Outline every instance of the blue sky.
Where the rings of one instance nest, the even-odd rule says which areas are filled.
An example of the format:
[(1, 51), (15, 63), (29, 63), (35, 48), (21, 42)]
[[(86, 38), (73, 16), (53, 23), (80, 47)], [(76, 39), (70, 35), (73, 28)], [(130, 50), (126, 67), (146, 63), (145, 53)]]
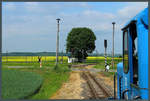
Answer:
[(69, 32), (73, 27), (87, 27), (92, 29), (95, 34), (97, 38), (96, 43), (96, 50), (100, 53), (104, 53), (104, 39), (108, 39), (108, 47), (107, 52), (111, 54), (112, 46), (112, 22), (114, 21), (116, 22), (115, 31), (115, 53), (122, 53), (122, 34), (121, 29), (126, 22), (142, 10), (148, 6), (148, 2), (45, 2), (47, 3), (41, 2), (3, 2), (2, 11), (2, 48), (3, 53), (7, 51), (10, 52), (47, 52), (51, 52), (56, 50), (56, 33), (57, 29), (56, 22), (56, 18), (61, 18), (60, 25), (60, 44), (59, 51), (65, 50), (66, 39)]

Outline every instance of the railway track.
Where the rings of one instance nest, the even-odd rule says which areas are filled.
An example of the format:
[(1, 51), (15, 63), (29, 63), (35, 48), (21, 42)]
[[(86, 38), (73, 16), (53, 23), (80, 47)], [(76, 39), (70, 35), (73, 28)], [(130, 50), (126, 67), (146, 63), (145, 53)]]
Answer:
[(82, 75), (85, 80), (86, 80), (91, 92), (91, 96), (92, 95), (90, 99), (105, 99), (109, 97), (112, 97), (112, 95), (105, 86), (100, 83), (95, 77), (96, 76), (94, 76), (89, 72), (83, 72), (83, 74)]

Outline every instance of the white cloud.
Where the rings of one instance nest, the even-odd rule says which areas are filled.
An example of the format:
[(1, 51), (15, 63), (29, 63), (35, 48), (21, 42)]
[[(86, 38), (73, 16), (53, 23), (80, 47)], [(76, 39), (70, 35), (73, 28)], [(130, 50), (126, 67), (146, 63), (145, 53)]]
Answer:
[(32, 6), (38, 6), (40, 4), (37, 2), (25, 2), (25, 4), (29, 6), (29, 5)]
[(39, 9), (38, 5), (39, 6), (38, 2), (25, 2), (24, 7), (25, 5), (25, 8), (29, 11), (38, 11)]
[(87, 27), (91, 28), (96, 31), (98, 30), (99, 31), (103, 31), (107, 30), (111, 28), (111, 20), (112, 22), (114, 18), (115, 19), (116, 16), (110, 13), (104, 13), (92, 10), (84, 10), (86, 11), (75, 13), (70, 14), (66, 13), (62, 13), (60, 14), (61, 18), (65, 19), (61, 21), (65, 24), (62, 24), (66, 26), (63, 28), (68, 29), (72, 30), (70, 29), (73, 27)]
[(11, 2), (7, 2), (9, 3), (3, 3), (3, 7), (5, 8), (2, 9), (11, 10), (15, 10), (16, 8), (15, 4)]
[(62, 5), (60, 6), (64, 8), (64, 7), (68, 8), (66, 7), (78, 8), (78, 7), (83, 8), (91, 8), (91, 6), (86, 2), (67, 2), (69, 3), (65, 3)]
[(126, 6), (119, 10), (118, 13), (119, 17), (121, 17), (123, 19), (129, 19), (133, 17), (137, 14), (142, 10), (147, 7), (148, 7), (148, 3), (146, 2), (137, 2), (135, 3), (128, 3), (130, 4)]
[(116, 18), (114, 17), (116, 16), (111, 13), (103, 13), (99, 11), (89, 10), (87, 10), (82, 13), (86, 15), (84, 16), (92, 16), (97, 17), (101, 17), (101, 19), (111, 19)]
[(87, 4), (89, 3), (83, 2), (82, 2), (79, 4), (83, 7), (91, 7)]
[[(55, 42), (56, 36), (56, 31), (57, 27), (56, 18), (59, 17), (61, 18), (60, 25), (60, 35), (61, 33), (60, 40), (63, 35), (63, 40), (60, 41), (61, 44), (65, 42), (66, 37), (69, 31), (74, 27), (88, 27), (92, 29), (95, 33), (97, 37), (97, 46), (99, 51), (103, 52), (103, 49), (100, 47), (103, 46), (103, 42), (104, 38), (108, 40), (109, 44), (109, 52), (111, 52), (112, 29), (112, 21), (116, 21), (115, 32), (115, 45), (116, 49), (114, 49), (118, 52), (121, 52), (122, 46), (121, 48), (122, 44), (121, 38), (122, 39), (121, 29), (124, 24), (125, 23), (132, 17), (134, 16), (143, 9), (147, 6), (147, 3), (130, 3), (126, 6), (123, 7), (115, 13), (111, 13), (103, 12), (95, 10), (87, 9), (90, 8), (89, 4), (85, 3), (80, 3), (76, 5), (72, 3), (71, 4), (67, 3), (63, 5), (58, 4), (50, 4), (45, 6), (41, 4), (32, 2), (28, 3), (25, 3), (25, 7), (29, 14), (25, 15), (16, 15), (12, 17), (10, 17), (12, 21), (17, 21), (14, 23), (7, 24), (7, 27), (5, 27), (4, 35), (10, 36), (19, 35), (29, 35), (29, 34), (33, 36), (35, 35), (35, 39), (32, 39), (34, 41), (38, 38), (43, 41), (47, 39), (50, 43), (49, 47), (55, 43), (51, 43), (49, 39), (53, 39)], [(73, 7), (77, 7), (87, 8), (81, 11), (69, 12), (65, 9), (69, 9)], [(36, 12), (40, 12), (37, 15)], [(32, 43), (31, 39), (31, 37), (30, 40)]]

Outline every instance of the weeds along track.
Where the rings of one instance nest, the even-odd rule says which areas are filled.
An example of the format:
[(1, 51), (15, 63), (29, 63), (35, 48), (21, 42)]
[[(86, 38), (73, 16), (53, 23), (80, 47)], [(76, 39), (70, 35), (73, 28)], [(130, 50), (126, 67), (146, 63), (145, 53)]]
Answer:
[(105, 86), (106, 85), (103, 85), (96, 79), (94, 75), (93, 75), (89, 72), (83, 72), (83, 74), (82, 75), (85, 80), (86, 80), (91, 92), (91, 97), (92, 95), (91, 99), (105, 99), (112, 96), (112, 95)]

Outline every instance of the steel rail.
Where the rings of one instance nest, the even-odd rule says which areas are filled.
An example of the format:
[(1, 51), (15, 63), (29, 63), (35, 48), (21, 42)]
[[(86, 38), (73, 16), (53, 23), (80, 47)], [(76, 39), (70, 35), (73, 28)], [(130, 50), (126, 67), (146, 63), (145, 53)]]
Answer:
[[(113, 96), (104, 89), (106, 88), (102, 86), (95, 78), (90, 72), (83, 72), (84, 77), (85, 77), (87, 82), (92, 94), (95, 99), (101, 99), (106, 97), (106, 98), (111, 96)], [(100, 97), (98, 93), (94, 87), (95, 86), (91, 83), (92, 81), (96, 84), (100, 91), (102, 91), (104, 97)], [(91, 78), (92, 80), (93, 81), (90, 80)]]

